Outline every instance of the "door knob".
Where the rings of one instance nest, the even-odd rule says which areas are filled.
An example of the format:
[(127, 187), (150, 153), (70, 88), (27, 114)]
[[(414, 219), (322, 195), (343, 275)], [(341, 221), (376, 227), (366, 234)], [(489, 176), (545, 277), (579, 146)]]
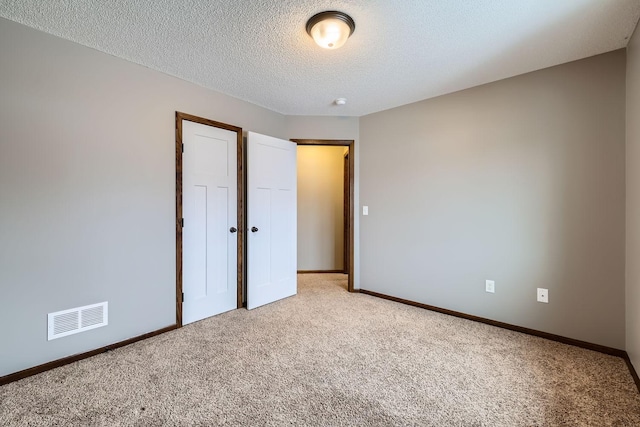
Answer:
[(234, 227), (231, 227), (229, 231), (232, 233), (236, 233), (237, 231), (238, 230)]
[(258, 228), (254, 226), (254, 227), (251, 228), (251, 231), (255, 233), (256, 232), (259, 230)]

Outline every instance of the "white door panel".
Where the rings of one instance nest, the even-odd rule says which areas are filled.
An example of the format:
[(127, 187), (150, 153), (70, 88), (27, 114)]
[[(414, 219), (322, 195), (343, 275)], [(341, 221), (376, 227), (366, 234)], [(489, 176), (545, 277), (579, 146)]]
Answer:
[(251, 309), (293, 295), (297, 294), (297, 249), (297, 170), (297, 145), (291, 142), (250, 132), (247, 138), (248, 153), (247, 186), (248, 217), (247, 246), (248, 255), (247, 264), (247, 308)]
[(182, 131), (184, 148), (183, 159), (183, 215), (184, 219), (183, 236), (183, 325), (236, 308), (237, 294), (237, 235), (230, 232), (230, 227), (237, 227), (237, 133), (223, 129), (183, 120)]

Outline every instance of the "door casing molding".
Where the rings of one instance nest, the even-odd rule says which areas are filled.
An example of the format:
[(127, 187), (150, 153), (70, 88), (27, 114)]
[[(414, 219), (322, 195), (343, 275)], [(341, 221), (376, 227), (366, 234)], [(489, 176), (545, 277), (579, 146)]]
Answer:
[(175, 138), (176, 142), (175, 149), (175, 162), (176, 185), (175, 189), (176, 223), (176, 324), (178, 328), (182, 327), (182, 298), (183, 286), (182, 279), (183, 257), (183, 240), (182, 232), (183, 228), (182, 181), (183, 176), (182, 171), (182, 121), (184, 120), (236, 132), (237, 136), (237, 242), (237, 308), (241, 308), (243, 303), (243, 274), (244, 234), (245, 230), (244, 221), (244, 183), (243, 160), (243, 128), (176, 111), (175, 116)]

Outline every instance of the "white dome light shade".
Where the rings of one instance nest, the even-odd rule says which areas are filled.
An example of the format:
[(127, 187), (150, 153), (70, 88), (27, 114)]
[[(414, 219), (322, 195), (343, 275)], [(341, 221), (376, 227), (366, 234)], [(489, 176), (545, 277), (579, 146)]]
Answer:
[(342, 46), (348, 39), (350, 32), (348, 25), (343, 21), (335, 19), (326, 19), (315, 24), (311, 30), (311, 36), (319, 46), (328, 49), (336, 49)]
[(343, 46), (355, 29), (355, 24), (352, 18), (343, 13), (334, 11), (327, 12), (323, 12), (313, 16), (307, 23), (306, 28), (308, 33), (315, 41), (320, 46), (327, 49), (336, 49)]

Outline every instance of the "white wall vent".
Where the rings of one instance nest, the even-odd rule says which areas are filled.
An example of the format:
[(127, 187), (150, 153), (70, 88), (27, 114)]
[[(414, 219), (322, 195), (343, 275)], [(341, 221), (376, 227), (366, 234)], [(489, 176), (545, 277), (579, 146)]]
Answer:
[(48, 340), (54, 339), (70, 335), (108, 325), (108, 302), (101, 303), (70, 309), (48, 314)]

